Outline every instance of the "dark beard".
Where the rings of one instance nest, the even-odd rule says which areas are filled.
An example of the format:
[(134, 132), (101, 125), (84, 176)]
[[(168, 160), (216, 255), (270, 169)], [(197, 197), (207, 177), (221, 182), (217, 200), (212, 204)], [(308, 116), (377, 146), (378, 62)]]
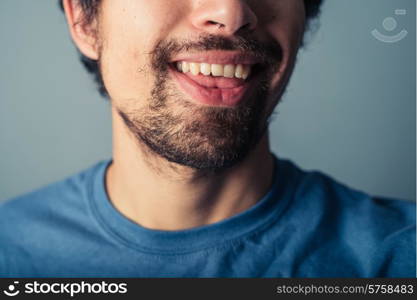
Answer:
[(281, 58), (281, 48), (276, 44), (262, 44), (255, 40), (242, 38), (236, 41), (231, 41), (222, 37), (212, 36), (206, 36), (196, 43), (160, 42), (152, 53), (152, 68), (157, 76), (147, 107), (134, 112), (118, 111), (124, 122), (137, 139), (153, 152), (171, 162), (199, 170), (215, 172), (228, 168), (243, 160), (258, 143), (266, 131), (268, 124), (265, 111), (270, 80), (275, 69), (264, 69), (259, 88), (250, 95), (242, 104), (235, 107), (216, 107), (200, 106), (183, 99), (181, 95), (176, 94), (176, 88), (168, 79), (168, 65), (173, 54), (186, 50), (239, 50), (250, 51), (261, 59), (265, 65), (276, 66)]

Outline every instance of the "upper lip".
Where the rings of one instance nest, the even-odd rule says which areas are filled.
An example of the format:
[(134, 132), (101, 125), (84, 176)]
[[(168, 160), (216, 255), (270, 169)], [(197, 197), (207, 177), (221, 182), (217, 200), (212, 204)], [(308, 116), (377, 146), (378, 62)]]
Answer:
[(185, 53), (175, 56), (171, 62), (185, 61), (190, 62), (200, 63), (219, 64), (240, 64), (253, 65), (261, 62), (257, 57), (252, 54), (246, 52), (234, 51), (212, 51), (189, 53)]

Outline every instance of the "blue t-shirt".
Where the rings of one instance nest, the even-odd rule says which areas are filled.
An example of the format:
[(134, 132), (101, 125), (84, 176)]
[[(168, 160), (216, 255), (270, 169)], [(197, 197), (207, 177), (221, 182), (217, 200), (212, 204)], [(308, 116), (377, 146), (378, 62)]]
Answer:
[(102, 162), (79, 174), (31, 193), (0, 204), (0, 277), (7, 277), (416, 277), (415, 203), (404, 201), (372, 198), (365, 194), (347, 187), (319, 172), (305, 172), (288, 160), (276, 159), (273, 185), (270, 191), (252, 207), (246, 211), (217, 223), (188, 230), (174, 231), (162, 231), (145, 228), (128, 219), (113, 207), (106, 193), (104, 178), (109, 161)]

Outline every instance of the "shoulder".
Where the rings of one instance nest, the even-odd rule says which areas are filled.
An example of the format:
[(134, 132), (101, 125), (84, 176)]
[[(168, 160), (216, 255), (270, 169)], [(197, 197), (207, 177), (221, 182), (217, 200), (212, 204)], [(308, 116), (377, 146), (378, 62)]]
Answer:
[(91, 167), (63, 180), (55, 182), (43, 187), (37, 189), (31, 192), (0, 203), (0, 222), (7, 220), (10, 224), (19, 223), (41, 217), (44, 219), (49, 217), (49, 213), (58, 213), (64, 208), (79, 209), (81, 204), (79, 200), (85, 197), (88, 192), (89, 186), (98, 169), (107, 163), (103, 161), (98, 163)]
[(300, 180), (297, 189), (297, 197), (302, 197), (308, 199), (317, 199), (318, 206), (334, 213), (337, 212), (339, 219), (350, 225), (358, 225), (368, 226), (372, 225), (380, 229), (382, 235), (388, 234), (394, 230), (400, 230), (416, 223), (416, 206), (415, 202), (385, 197), (374, 196), (348, 186), (321, 172), (317, 171), (301, 171)]
[(301, 171), (300, 179), (297, 188), (297, 197), (315, 198), (320, 199), (319, 205), (323, 205), (340, 213), (340, 217), (347, 215), (351, 217), (349, 220), (356, 222), (360, 220), (364, 222), (377, 222), (383, 221), (384, 224), (379, 224), (381, 228), (393, 228), (405, 226), (415, 223), (416, 217), (415, 210), (416, 206), (415, 202), (385, 197), (374, 196), (359, 190), (352, 188), (321, 172), (317, 171)]
[(314, 208), (322, 210), (331, 210), (340, 214), (338, 218), (345, 218), (348, 214), (350, 220), (356, 222), (360, 220), (364, 222), (378, 222), (375, 220), (383, 221), (386, 226), (379, 224), (381, 228), (387, 229), (406, 226), (416, 223), (416, 204), (415, 202), (385, 197), (373, 196), (361, 191), (348, 186), (338, 181), (330, 176), (319, 171), (307, 171), (303, 170), (290, 161), (283, 161), (287, 168), (293, 172), (295, 180), (294, 198), (298, 201), (305, 205), (310, 205)]
[(98, 169), (107, 163), (103, 161), (81, 172), (63, 180), (53, 183), (24, 195), (0, 203), (0, 275), (15, 265), (22, 265), (22, 261), (31, 261), (31, 258), (52, 245), (58, 245), (64, 239), (63, 234), (69, 231), (82, 231), (86, 221), (85, 217), (88, 213), (88, 206), (87, 199), (92, 180)]
[(348, 253), (351, 260), (355, 262), (360, 270), (357, 274), (362, 274), (367, 277), (414, 277), (416, 273), (416, 203), (409, 201), (373, 196), (350, 187), (321, 172), (315, 171), (303, 171), (291, 162), (285, 162), (293, 169), (297, 176), (293, 199), (295, 205), (299, 211), (298, 216), (304, 219), (305, 224), (301, 225), (314, 230), (314, 234), (325, 243), (342, 247), (340, 255)]

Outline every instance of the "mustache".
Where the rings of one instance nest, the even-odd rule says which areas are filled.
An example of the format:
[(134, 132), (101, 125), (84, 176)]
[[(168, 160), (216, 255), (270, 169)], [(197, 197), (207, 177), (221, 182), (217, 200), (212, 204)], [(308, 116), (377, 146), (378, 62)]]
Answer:
[(195, 41), (174, 39), (167, 41), (159, 41), (152, 52), (150, 54), (153, 68), (160, 71), (167, 70), (169, 64), (174, 56), (182, 52), (193, 51), (197, 52), (200, 51), (220, 50), (229, 51), (239, 51), (247, 53), (257, 58), (263, 65), (270, 66), (275, 65), (282, 60), (283, 54), (282, 48), (277, 41), (263, 42), (255, 38), (246, 36), (238, 36), (231, 38), (215, 35), (202, 35)]

